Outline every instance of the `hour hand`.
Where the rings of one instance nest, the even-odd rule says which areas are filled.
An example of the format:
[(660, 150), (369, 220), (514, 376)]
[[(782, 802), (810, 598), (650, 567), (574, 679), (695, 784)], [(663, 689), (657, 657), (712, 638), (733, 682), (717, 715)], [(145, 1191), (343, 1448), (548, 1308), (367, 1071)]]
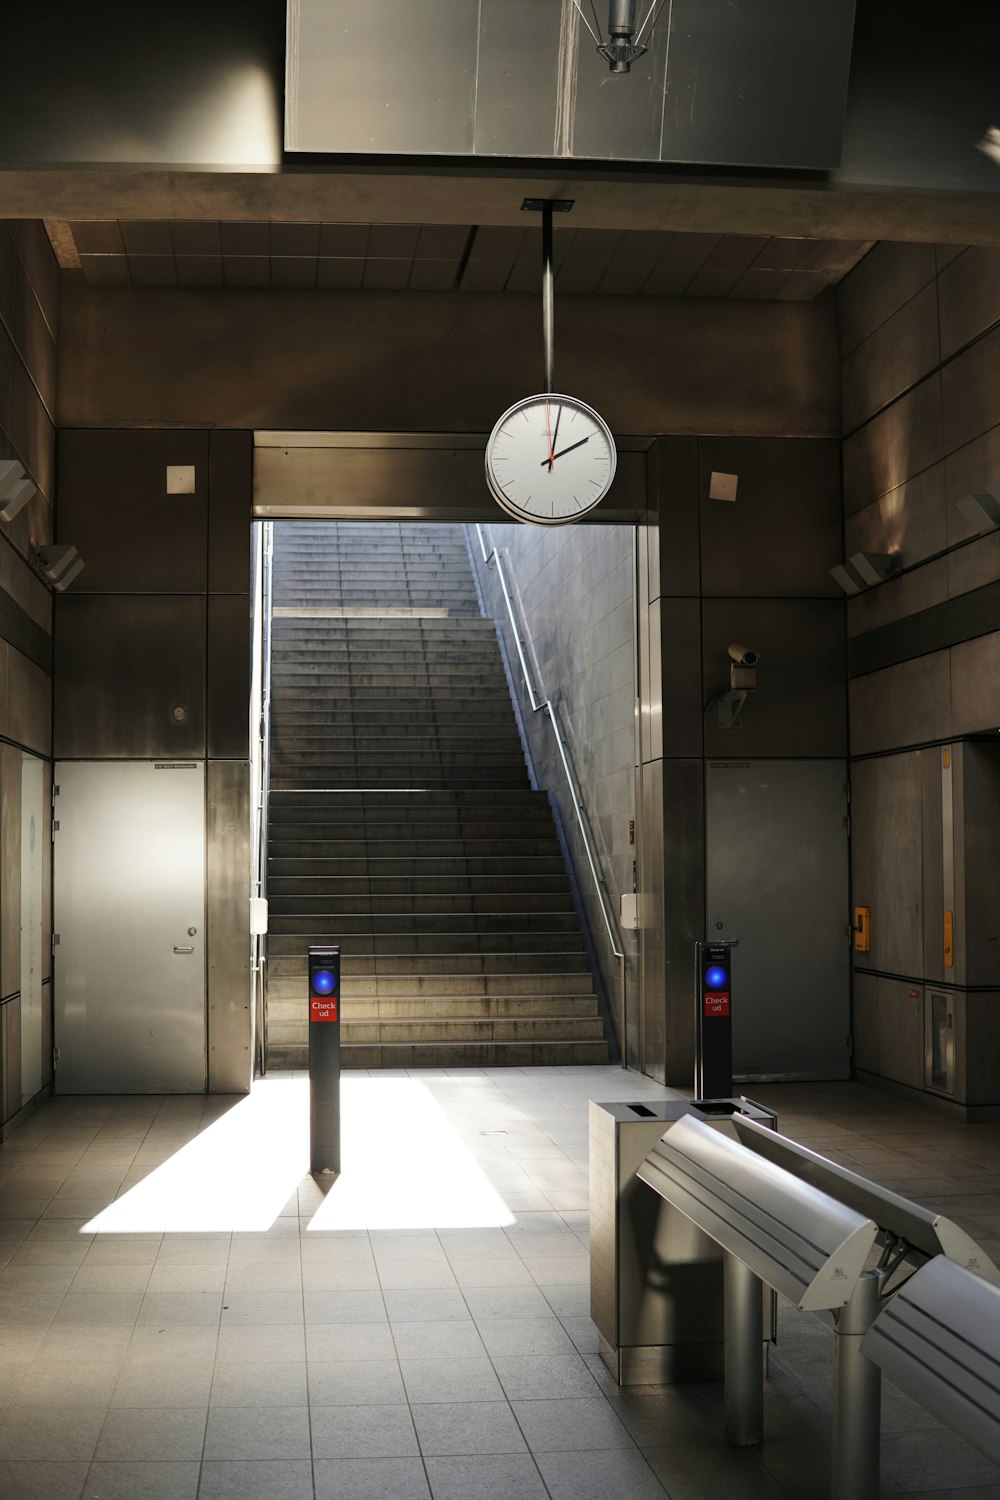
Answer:
[(589, 435), (559, 451), (551, 455), (551, 459), (547, 458), (543, 460), (541, 466), (548, 464), (551, 466), (551, 462), (574, 450), (589, 441)]

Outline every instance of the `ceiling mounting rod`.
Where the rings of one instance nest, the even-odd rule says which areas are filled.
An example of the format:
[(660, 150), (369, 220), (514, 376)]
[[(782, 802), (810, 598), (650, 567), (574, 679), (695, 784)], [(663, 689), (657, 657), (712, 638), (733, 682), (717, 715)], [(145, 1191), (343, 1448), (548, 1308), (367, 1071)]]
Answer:
[(546, 200), (529, 198), (522, 202), (522, 211), (542, 212), (542, 294), (544, 373), (543, 391), (550, 394), (554, 389), (554, 293), (553, 212), (569, 213), (575, 200), (558, 199)]

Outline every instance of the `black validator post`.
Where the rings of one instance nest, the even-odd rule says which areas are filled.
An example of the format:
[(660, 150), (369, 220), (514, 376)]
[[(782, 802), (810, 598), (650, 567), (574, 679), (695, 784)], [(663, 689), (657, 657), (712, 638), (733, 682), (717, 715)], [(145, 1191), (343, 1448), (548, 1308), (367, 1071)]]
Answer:
[(310, 947), (308, 951), (309, 1003), (310, 1155), (310, 1173), (315, 1175), (340, 1172), (340, 948), (336, 945)]
[(694, 1089), (696, 1102), (703, 1100), (729, 1099), (732, 1095), (732, 1020), (731, 945), (725, 942), (715, 943), (700, 943), (696, 943), (696, 1037)]

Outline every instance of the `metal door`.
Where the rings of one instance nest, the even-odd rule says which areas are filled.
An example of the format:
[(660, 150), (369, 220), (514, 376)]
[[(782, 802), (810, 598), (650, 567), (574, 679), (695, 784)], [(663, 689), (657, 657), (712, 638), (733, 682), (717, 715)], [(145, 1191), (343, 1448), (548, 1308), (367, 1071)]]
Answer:
[(43, 902), (44, 842), (48, 837), (48, 821), (44, 805), (44, 766), (38, 757), (23, 753), (21, 767), (20, 997), (21, 1039), (21, 1105), (25, 1104), (41, 1090), (43, 1075), (42, 1054), (43, 1040), (42, 988), (43, 976)]
[(709, 762), (707, 777), (707, 938), (739, 941), (733, 955), (733, 1022), (734, 1072), (746, 1079), (779, 1078), (834, 1079), (849, 1076), (849, 982), (846, 769), (841, 761), (756, 760), (745, 762)]
[(205, 925), (205, 789), (202, 763), (62, 762), (56, 768), (54, 879), (55, 1001), (56, 1088), (59, 1093), (202, 1092), (206, 1086)]

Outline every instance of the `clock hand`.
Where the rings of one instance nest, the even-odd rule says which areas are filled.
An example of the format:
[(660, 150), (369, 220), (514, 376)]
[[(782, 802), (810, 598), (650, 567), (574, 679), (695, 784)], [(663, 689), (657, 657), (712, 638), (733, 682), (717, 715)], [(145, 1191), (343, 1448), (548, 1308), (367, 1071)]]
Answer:
[(551, 437), (550, 444), (549, 469), (551, 471), (555, 455), (554, 451), (558, 438), (558, 431), (561, 418), (562, 406), (560, 405), (557, 414), (555, 430)]
[[(562, 450), (558, 453), (553, 453), (552, 458), (554, 460), (574, 450), (589, 441), (589, 436), (570, 445)], [(544, 466), (551, 463), (549, 459), (545, 459), (540, 466)]]
[(550, 406), (547, 398), (545, 404), (546, 424), (549, 447), (549, 455), (547, 460), (542, 462), (548, 462), (550, 470), (552, 465), (553, 455), (554, 441), (551, 430), (550, 411)]

